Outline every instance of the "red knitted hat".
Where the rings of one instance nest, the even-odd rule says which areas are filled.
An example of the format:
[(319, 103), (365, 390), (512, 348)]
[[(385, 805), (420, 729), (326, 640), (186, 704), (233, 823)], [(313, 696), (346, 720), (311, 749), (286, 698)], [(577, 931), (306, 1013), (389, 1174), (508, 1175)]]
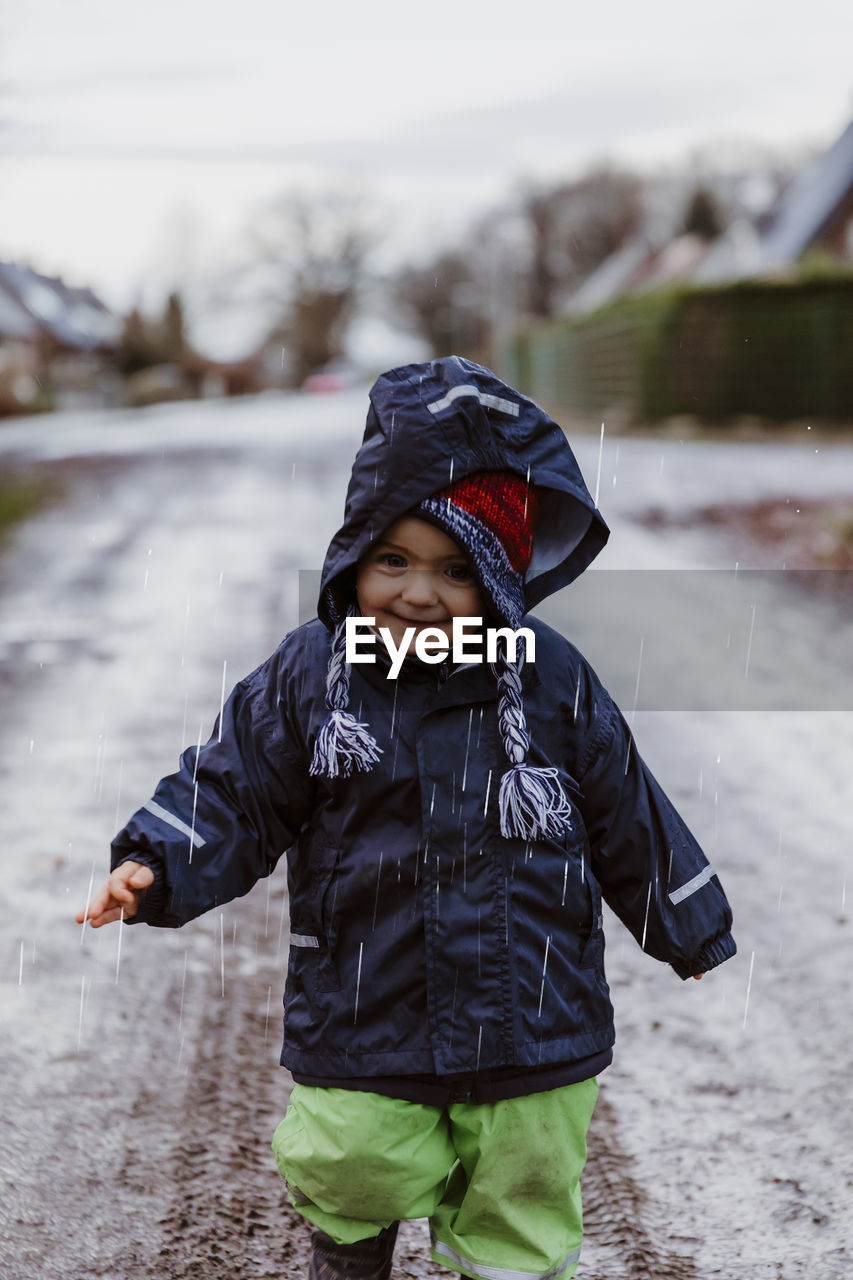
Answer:
[(523, 576), (529, 566), (533, 548), (534, 532), (539, 510), (538, 500), (532, 487), (521, 477), (509, 472), (481, 472), (468, 476), (443, 490), (435, 496), (446, 499), (469, 513), (485, 525), (501, 542), (513, 569)]
[(443, 530), (464, 549), (496, 613), (517, 627), (525, 611), (523, 581), (531, 559), (539, 507), (535, 492), (526, 479), (510, 472), (484, 471), (467, 476), (435, 494), (417, 506), (416, 512)]

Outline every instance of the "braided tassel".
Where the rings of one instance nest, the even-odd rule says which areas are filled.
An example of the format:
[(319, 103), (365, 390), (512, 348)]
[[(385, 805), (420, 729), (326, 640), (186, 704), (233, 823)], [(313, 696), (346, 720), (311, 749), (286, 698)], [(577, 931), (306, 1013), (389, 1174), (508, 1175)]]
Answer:
[(543, 837), (559, 838), (571, 828), (571, 806), (559, 780), (559, 770), (555, 767), (534, 767), (525, 762), (530, 747), (523, 706), (521, 680), (517, 667), (509, 662), (503, 651), (499, 656), (498, 684), (499, 688), (498, 719), (505, 750), (512, 766), (501, 778), (499, 793), (500, 828), (503, 837), (533, 840)]
[(345, 659), (346, 642), (345, 620), (341, 620), (335, 631), (327, 676), (326, 704), (329, 709), (329, 714), (317, 734), (312, 762), (309, 771), (312, 776), (349, 777), (356, 771), (369, 772), (378, 763), (381, 752), (367, 725), (358, 721), (347, 709), (349, 694), (349, 671)]

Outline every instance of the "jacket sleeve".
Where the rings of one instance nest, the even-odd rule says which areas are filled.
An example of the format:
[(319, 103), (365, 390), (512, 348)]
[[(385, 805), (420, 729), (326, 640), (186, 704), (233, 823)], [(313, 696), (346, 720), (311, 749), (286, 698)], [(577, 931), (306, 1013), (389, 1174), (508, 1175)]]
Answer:
[(592, 865), (604, 897), (646, 952), (670, 964), (683, 979), (709, 970), (734, 955), (737, 949), (731, 933), (732, 913), (718, 877), (691, 832), (638, 753), (632, 735), (620, 711), (588, 667), (590, 723), (585, 748), (580, 759), (580, 806), (589, 837)]
[(128, 923), (142, 922), (163, 927), (178, 927), (206, 911), (247, 893), (259, 878), (270, 875), (280, 857), (291, 845), (310, 812), (312, 789), (302, 743), (290, 723), (278, 687), (278, 653), (236, 686), (228, 699), (206, 745), (185, 750), (177, 771), (161, 780), (150, 800), (137, 811), (112, 843), (111, 867), (133, 858), (154, 870), (155, 881), (142, 897), (137, 914)]

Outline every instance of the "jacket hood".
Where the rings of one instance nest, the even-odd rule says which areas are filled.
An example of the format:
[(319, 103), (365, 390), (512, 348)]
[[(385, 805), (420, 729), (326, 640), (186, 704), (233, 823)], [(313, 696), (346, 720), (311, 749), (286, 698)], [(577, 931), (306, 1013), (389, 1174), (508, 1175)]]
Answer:
[(537, 404), (503, 383), (490, 370), (455, 355), (425, 363), (400, 366), (381, 375), (373, 385), (363, 441), (354, 461), (342, 525), (329, 546), (322, 572), (318, 615), (331, 628), (352, 601), (354, 568), (363, 554), (386, 529), (424, 499), (467, 475), (484, 470), (507, 470), (526, 478), (536, 489), (540, 512), (531, 563), (525, 579), (525, 602), (528, 609), (577, 578), (605, 545), (610, 532), (594, 503), (563, 431)]

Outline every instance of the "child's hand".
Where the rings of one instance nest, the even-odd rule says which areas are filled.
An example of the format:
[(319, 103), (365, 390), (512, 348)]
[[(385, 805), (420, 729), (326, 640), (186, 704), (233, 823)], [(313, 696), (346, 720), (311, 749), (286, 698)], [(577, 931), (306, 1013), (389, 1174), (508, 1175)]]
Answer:
[(703, 974), (696, 974), (698, 975), (693, 975), (693, 976), (695, 980), (699, 980), (705, 975)]
[(82, 925), (88, 917), (94, 929), (105, 924), (122, 918), (127, 919), (135, 915), (138, 908), (140, 894), (154, 882), (154, 872), (148, 867), (131, 860), (123, 863), (112, 872), (108, 880), (95, 895), (86, 908), (76, 913), (76, 921)]

